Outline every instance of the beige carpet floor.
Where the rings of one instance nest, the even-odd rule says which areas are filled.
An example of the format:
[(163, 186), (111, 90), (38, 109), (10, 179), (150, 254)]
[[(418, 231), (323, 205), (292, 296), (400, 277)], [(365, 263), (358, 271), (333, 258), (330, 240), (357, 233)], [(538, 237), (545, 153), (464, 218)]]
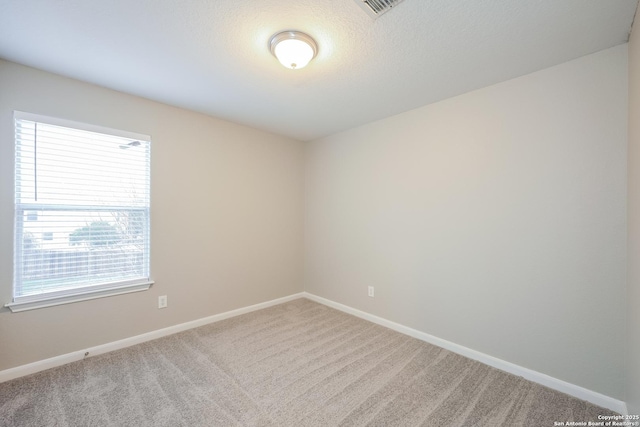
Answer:
[(135, 346), (0, 384), (0, 426), (366, 426), (553, 426), (555, 421), (597, 421), (598, 414), (614, 414), (609, 411), (471, 360), (448, 351), (305, 299), (290, 302)]

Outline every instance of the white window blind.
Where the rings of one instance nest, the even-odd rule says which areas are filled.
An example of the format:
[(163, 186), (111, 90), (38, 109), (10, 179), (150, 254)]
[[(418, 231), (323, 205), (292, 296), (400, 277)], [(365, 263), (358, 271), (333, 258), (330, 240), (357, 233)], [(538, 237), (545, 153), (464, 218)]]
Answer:
[(151, 284), (149, 268), (150, 200), (150, 138), (146, 136), (19, 112), (15, 112), (15, 228), (14, 305), (43, 300), (69, 302), (76, 296), (92, 297), (113, 290), (134, 291)]

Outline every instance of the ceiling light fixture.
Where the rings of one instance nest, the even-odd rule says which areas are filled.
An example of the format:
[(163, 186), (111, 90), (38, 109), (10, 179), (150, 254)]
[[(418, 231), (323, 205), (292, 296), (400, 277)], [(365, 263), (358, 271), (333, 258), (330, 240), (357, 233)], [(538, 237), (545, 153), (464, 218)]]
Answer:
[(313, 38), (306, 34), (298, 31), (283, 31), (272, 36), (269, 42), (270, 51), (279, 61), (284, 66), (291, 69), (300, 69), (306, 66), (316, 55), (318, 50), (317, 45)]

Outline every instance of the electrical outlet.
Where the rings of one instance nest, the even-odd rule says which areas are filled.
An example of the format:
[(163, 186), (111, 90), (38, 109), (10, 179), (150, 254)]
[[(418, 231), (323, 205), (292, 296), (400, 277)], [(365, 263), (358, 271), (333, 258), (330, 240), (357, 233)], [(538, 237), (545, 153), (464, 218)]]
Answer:
[(158, 297), (158, 307), (159, 309), (168, 307), (167, 306), (167, 296), (165, 295)]
[(370, 297), (374, 297), (374, 287), (372, 286), (368, 286), (368, 296)]

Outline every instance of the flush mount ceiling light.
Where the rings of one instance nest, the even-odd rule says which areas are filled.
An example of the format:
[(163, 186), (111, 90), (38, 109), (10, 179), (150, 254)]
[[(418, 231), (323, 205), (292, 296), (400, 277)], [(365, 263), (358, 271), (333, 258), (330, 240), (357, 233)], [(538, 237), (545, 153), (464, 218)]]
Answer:
[(283, 31), (272, 36), (269, 42), (270, 51), (279, 61), (284, 66), (291, 69), (300, 69), (306, 66), (317, 54), (317, 45), (313, 38), (306, 34), (298, 31)]

